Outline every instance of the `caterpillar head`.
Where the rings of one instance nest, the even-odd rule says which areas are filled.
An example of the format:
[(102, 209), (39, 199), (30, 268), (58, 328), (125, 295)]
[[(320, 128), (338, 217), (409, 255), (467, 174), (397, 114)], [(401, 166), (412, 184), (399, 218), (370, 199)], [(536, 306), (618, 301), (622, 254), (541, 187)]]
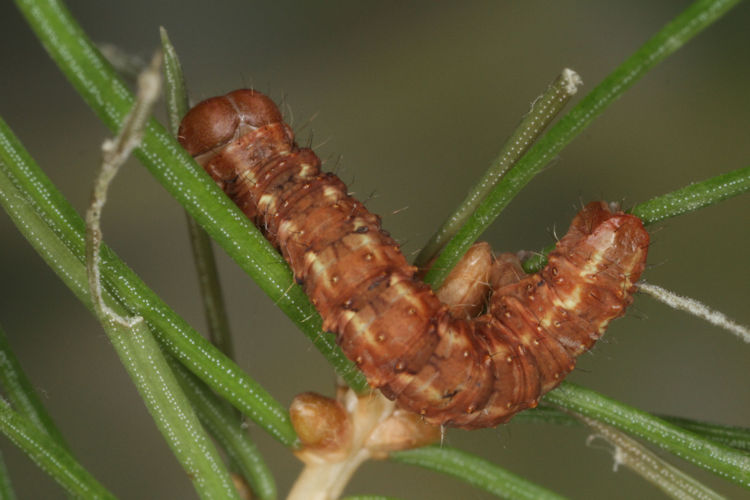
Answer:
[(273, 123), (282, 123), (283, 119), (279, 110), (272, 100), (260, 92), (249, 89), (240, 89), (225, 95), (208, 99), (200, 103), (191, 109), (183, 119), (178, 132), (178, 138), (182, 146), (193, 156), (201, 155), (222, 146), (248, 132)]

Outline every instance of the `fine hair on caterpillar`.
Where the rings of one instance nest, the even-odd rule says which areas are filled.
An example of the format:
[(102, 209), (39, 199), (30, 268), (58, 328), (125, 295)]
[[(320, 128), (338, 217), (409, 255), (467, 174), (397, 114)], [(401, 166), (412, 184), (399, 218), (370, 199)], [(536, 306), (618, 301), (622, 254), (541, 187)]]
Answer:
[[(371, 385), (404, 408), (422, 415), (430, 423), (469, 429), (495, 426), (506, 421), (519, 411), (536, 406), (540, 396), (558, 385), (574, 367), (576, 357), (591, 347), (613, 319), (623, 315), (645, 265), (649, 236), (639, 218), (610, 208), (604, 201), (586, 204), (549, 256), (548, 265), (537, 274), (524, 275), (515, 256), (478, 257), (490, 263), (486, 277), (473, 282), (487, 284), (473, 291), (481, 304), (489, 293), (486, 310), (449, 307), (417, 275), (417, 269), (407, 263), (396, 242), (381, 228), (380, 219), (347, 193), (347, 188), (337, 176), (320, 171), (320, 161), (312, 150), (299, 147), (274, 102), (255, 90), (239, 90), (198, 103), (185, 117), (179, 131), (180, 142), (282, 254), (323, 319), (323, 328), (334, 333), (345, 355), (357, 364)], [(476, 297), (452, 302), (461, 305), (478, 304)]]

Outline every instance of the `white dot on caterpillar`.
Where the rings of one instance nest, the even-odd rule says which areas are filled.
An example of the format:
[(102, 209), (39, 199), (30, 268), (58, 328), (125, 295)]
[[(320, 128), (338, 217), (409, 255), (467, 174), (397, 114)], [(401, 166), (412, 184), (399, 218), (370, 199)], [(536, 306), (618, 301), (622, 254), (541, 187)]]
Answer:
[(395, 366), (395, 370), (398, 371), (403, 371), (405, 367), (405, 364), (401, 361), (399, 361)]
[(317, 257), (317, 253), (311, 250), (308, 250), (304, 255), (304, 261), (306, 266), (310, 266), (311, 265), (316, 261)]
[(331, 282), (335, 284), (339, 281), (339, 277), (334, 275), (334, 276), (331, 277)]
[(255, 184), (256, 179), (254, 173), (250, 170), (244, 170), (240, 175), (238, 179), (239, 182), (246, 181), (250, 184)]
[(356, 323), (356, 312), (351, 310), (343, 310), (341, 314), (342, 319), (346, 322), (355, 321)]
[(269, 194), (265, 194), (260, 197), (260, 198), (258, 202), (258, 207), (264, 207), (269, 204), (273, 197), (273, 196)]
[(339, 197), (339, 191), (335, 188), (330, 186), (326, 186), (324, 190), (324, 196), (332, 203), (334, 203)]
[(416, 309), (413, 307), (409, 307), (407, 312), (408, 312), (409, 315), (413, 315), (416, 314)]
[(372, 261), (373, 257), (374, 256), (370, 253), (368, 253), (364, 255), (364, 259), (369, 262), (370, 261)]
[(362, 356), (357, 356), (355, 360), (356, 364), (362, 364), (363, 360)]
[(307, 177), (311, 172), (309, 171), (314, 170), (312, 166), (312, 165), (306, 163), (301, 163), (300, 166), (299, 176), (302, 177)]
[(464, 358), (468, 358), (469, 356), (469, 351), (466, 351), (466, 349), (463, 353)]
[(385, 341), (385, 335), (381, 334), (380, 334), (376, 337), (377, 341), (381, 342)]
[(280, 232), (284, 232), (293, 233), (297, 231), (297, 228), (295, 224), (289, 219), (285, 219), (280, 222), (279, 226), (279, 230)]
[(512, 364), (513, 360), (512, 356), (508, 355), (506, 358), (506, 362), (510, 364), (511, 362)]

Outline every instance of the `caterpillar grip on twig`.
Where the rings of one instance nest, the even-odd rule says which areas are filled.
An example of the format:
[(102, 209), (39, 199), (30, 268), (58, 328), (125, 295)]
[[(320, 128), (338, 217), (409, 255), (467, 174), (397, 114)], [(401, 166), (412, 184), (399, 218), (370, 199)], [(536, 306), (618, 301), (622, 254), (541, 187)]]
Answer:
[(311, 149), (299, 147), (274, 102), (255, 90), (237, 90), (224, 96), (211, 98), (195, 106), (184, 118), (179, 133), (180, 142), (282, 254), (323, 319), (323, 328), (334, 333), (345, 355), (357, 364), (371, 385), (404, 408), (420, 414), (430, 423), (469, 429), (496, 426), (524, 409), (536, 406), (541, 395), (555, 387), (574, 367), (576, 357), (591, 347), (613, 319), (623, 315), (645, 265), (649, 236), (639, 218), (619, 211), (612, 212), (605, 202), (591, 202), (577, 215), (539, 273), (495, 280), (486, 312), (472, 319), (450, 310), (417, 275), (417, 269), (407, 263), (396, 242), (381, 228), (380, 219), (347, 193), (346, 186), (337, 176), (320, 171), (320, 161)]

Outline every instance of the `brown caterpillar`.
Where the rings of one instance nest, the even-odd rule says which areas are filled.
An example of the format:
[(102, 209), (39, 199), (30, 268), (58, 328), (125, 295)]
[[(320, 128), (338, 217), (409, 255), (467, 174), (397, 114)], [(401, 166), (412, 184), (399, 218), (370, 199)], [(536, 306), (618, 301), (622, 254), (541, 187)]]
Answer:
[(372, 385), (407, 409), (423, 415), (427, 422), (470, 429), (493, 426), (506, 421), (518, 411), (535, 406), (540, 396), (555, 387), (575, 366), (575, 357), (591, 347), (613, 319), (622, 315), (632, 300), (635, 284), (644, 268), (649, 237), (638, 217), (618, 212), (612, 213), (605, 202), (591, 202), (575, 217), (568, 232), (549, 256), (549, 263), (540, 273), (520, 276), (494, 288), (487, 312), (473, 319), (455, 316), (416, 275), (417, 269), (407, 263), (396, 242), (380, 227), (380, 219), (347, 193), (346, 185), (333, 174), (320, 172), (320, 161), (311, 149), (298, 147), (274, 102), (254, 90), (239, 90), (198, 103), (185, 117), (180, 128), (179, 141), (281, 252), (323, 319), (324, 329), (334, 332), (344, 353), (358, 365)]

